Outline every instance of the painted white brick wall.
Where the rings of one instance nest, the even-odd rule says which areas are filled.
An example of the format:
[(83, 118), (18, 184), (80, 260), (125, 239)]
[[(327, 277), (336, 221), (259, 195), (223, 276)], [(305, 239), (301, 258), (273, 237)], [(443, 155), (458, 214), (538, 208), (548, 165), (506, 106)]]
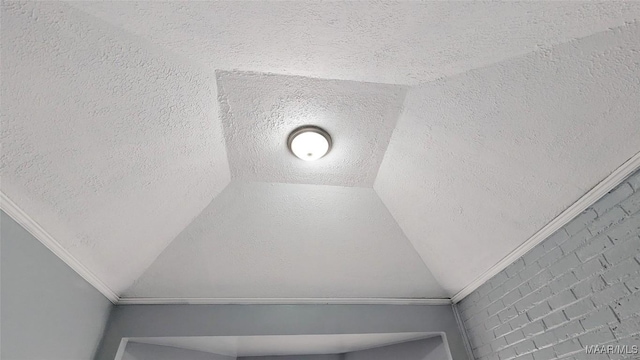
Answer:
[(478, 360), (508, 360), (516, 358), (530, 360), (568, 359), (640, 359), (640, 354), (613, 355), (587, 354), (584, 347), (592, 345), (640, 345), (640, 170), (601, 199), (575, 219), (484, 284), (456, 305), (469, 340), (474, 357)]

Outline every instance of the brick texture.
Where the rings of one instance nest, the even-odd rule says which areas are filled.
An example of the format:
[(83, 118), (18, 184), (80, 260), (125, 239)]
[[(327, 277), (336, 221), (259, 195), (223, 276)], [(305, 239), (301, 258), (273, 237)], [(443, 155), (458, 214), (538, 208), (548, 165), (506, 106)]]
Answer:
[(640, 345), (640, 170), (565, 226), (466, 297), (457, 305), (476, 360), (508, 360), (515, 359), (540, 360), (563, 359), (640, 359), (640, 354), (587, 354), (584, 347), (594, 345)]

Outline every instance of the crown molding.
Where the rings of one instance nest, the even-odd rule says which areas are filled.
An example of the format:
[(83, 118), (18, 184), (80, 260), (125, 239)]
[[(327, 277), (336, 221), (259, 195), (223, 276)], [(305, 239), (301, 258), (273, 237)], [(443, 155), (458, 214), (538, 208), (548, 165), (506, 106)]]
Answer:
[(118, 300), (118, 305), (135, 305), (170, 304), (183, 304), (194, 305), (198, 304), (215, 305), (322, 305), (423, 305), (451, 305), (451, 299), (431, 299), (409, 298), (134, 298), (124, 298)]
[(114, 304), (118, 302), (119, 296), (108, 286), (64, 248), (47, 232), (34, 220), (30, 217), (2, 191), (0, 191), (0, 208), (38, 240), (84, 279), (101, 293)]
[(640, 168), (640, 152), (629, 159), (594, 187), (527, 240), (493, 266), (478, 277), (453, 296), (452, 300), (454, 304), (460, 301), (483, 284), (551, 235), (560, 229), (613, 189), (624, 181), (629, 176)]

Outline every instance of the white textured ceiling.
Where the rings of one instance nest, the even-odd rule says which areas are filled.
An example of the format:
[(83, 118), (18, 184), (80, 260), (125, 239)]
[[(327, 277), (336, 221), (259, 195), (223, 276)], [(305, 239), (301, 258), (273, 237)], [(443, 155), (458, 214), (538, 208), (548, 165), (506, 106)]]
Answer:
[[(449, 293), (455, 293), (510, 252), (640, 150), (640, 22), (622, 28), (605, 32), (470, 72), (413, 88), (408, 92), (405, 107), (380, 169), (374, 188), (436, 277)], [(459, 259), (459, 263), (452, 270), (451, 259)]]
[(308, 355), (319, 354), (337, 354), (368, 349), (438, 336), (430, 333), (411, 332), (407, 333), (344, 334), (316, 335), (280, 335), (258, 336), (223, 336), (201, 337), (167, 337), (145, 338), (131, 338), (130, 341), (151, 344), (169, 346), (186, 349), (213, 353), (222, 355), (242, 357), (247, 356)]
[[(445, 297), (456, 293), (525, 240), (640, 149), (640, 2), (430, 2), (424, 3), (134, 2), (2, 2), (2, 149), (0, 168), (2, 191), (87, 268), (120, 295), (140, 297), (229, 298)], [(299, 162), (285, 149), (286, 133), (302, 123), (320, 124), (330, 131), (336, 144), (330, 155), (314, 163)]]
[[(348, 186), (372, 186), (400, 112), (405, 94), (405, 88), (399, 86), (360, 82), (317, 79), (293, 76), (219, 72), (218, 85), (221, 108), (220, 118), (223, 124), (231, 173), (233, 180)], [(322, 127), (331, 135), (334, 145), (326, 156), (314, 162), (304, 162), (291, 155), (287, 147), (287, 135), (298, 127), (310, 124)]]
[(205, 207), (229, 183), (230, 175), (221, 125), (218, 120), (217, 90), (214, 73), (191, 64), (122, 30), (106, 24), (62, 3), (24, 3), (2, 2), (2, 97), (1, 162), (2, 190), (73, 255), (118, 293), (124, 291), (160, 253)]
[(640, 5), (637, 1), (617, 2), (556, 1), (470, 2), (443, 1), (439, 2), (332, 1), (234, 2), (147, 2), (139, 1), (117, 2), (87, 2), (71, 2), (75, 7), (148, 40), (212, 68), (298, 75), (311, 77), (412, 85), (459, 73), (619, 26), (637, 19)]
[(124, 295), (128, 297), (210, 298), (217, 297), (254, 298), (442, 298), (447, 296), (433, 277), (376, 194), (373, 189), (299, 184), (234, 183), (228, 187), (178, 236)]

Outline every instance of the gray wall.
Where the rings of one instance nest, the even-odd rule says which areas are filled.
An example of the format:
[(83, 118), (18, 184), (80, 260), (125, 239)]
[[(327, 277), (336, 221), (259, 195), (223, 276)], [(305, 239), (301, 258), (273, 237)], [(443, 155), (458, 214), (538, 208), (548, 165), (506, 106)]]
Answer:
[(100, 340), (112, 305), (109, 301), (30, 234), (2, 211), (0, 217), (0, 310), (1, 344), (0, 357), (4, 360), (86, 360), (92, 358)]
[(188, 350), (165, 346), (129, 342), (126, 346), (125, 351), (121, 360), (235, 360), (235, 357), (226, 356), (202, 352), (198, 351)]
[(506, 360), (514, 358), (539, 360), (560, 358), (571, 355), (577, 359), (602, 359), (608, 356), (586, 355), (584, 346), (601, 344), (640, 345), (640, 173), (636, 173), (563, 228), (523, 256), (460, 302), (458, 307), (476, 359)]
[(451, 306), (385, 305), (127, 305), (114, 307), (101, 349), (98, 353), (97, 360), (114, 360), (122, 338), (173, 336), (226, 336), (261, 335), (335, 334), (385, 333), (392, 332), (424, 332), (438, 334), (445, 334), (453, 360), (468, 360), (467, 354)]
[(343, 360), (394, 360), (398, 359), (407, 360), (448, 360), (442, 339), (440, 336), (427, 339), (408, 342), (366, 350), (346, 353)]

